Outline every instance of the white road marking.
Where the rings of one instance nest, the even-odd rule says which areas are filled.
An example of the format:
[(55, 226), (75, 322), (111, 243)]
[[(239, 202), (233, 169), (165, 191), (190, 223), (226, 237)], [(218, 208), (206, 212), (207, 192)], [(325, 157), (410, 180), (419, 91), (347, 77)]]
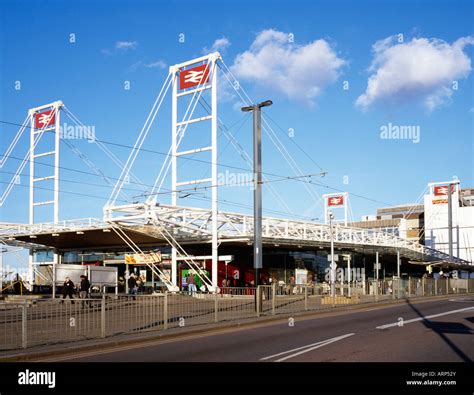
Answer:
[(343, 339), (354, 335), (356, 333), (352, 333), (343, 335), (322, 341), (304, 346), (289, 350), (276, 354), (271, 355), (260, 359), (260, 361), (271, 359), (282, 355), (291, 353), (297, 351), (297, 352), (276, 360), (273, 362), (281, 362), (316, 349), (327, 345)]
[[(474, 307), (469, 307), (467, 308), (459, 309), (441, 313), (428, 316), (425, 316), (413, 319), (407, 320), (403, 320), (403, 325), (419, 321), (426, 319), (434, 318), (457, 313), (465, 311), (473, 310), (474, 308)], [(401, 326), (398, 320), (397, 322), (380, 326), (376, 327), (376, 329), (384, 329), (397, 326)]]
[(456, 299), (450, 299), (448, 300), (452, 302), (456, 302), (469, 303), (474, 302), (474, 299), (472, 298), (458, 298)]

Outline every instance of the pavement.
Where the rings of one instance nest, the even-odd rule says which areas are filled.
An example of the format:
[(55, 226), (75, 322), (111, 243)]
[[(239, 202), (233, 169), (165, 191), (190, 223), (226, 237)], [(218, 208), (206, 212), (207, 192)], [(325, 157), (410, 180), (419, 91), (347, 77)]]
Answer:
[(467, 295), (428, 301), (407, 301), (400, 304), (370, 307), (365, 309), (349, 310), (314, 316), (294, 316), (272, 321), (256, 323), (250, 326), (217, 329), (150, 341), (140, 344), (122, 344), (105, 348), (98, 346), (92, 349), (67, 354), (33, 358), (32, 361), (51, 362), (67, 361), (74, 362), (469, 362), (474, 360), (474, 296)]

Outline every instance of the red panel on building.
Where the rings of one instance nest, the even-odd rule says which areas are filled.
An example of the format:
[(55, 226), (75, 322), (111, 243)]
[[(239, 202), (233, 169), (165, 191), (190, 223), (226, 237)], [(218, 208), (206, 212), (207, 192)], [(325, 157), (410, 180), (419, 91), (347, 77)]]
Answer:
[(55, 124), (55, 117), (54, 110), (50, 110), (40, 113), (36, 113), (35, 116), (35, 128), (37, 129), (41, 129)]
[(209, 81), (209, 68), (210, 68), (209, 64), (204, 64), (190, 69), (184, 70), (180, 72), (180, 89), (184, 89), (200, 85), (205, 83)]

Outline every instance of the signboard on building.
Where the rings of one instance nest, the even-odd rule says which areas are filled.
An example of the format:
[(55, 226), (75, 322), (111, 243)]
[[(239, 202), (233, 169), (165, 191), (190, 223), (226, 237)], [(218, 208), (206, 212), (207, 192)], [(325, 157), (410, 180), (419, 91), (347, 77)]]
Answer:
[(161, 263), (162, 259), (161, 254), (161, 252), (157, 251), (159, 252), (152, 252), (144, 254), (125, 254), (124, 259), (125, 257), (125, 263), (128, 264), (142, 264)]
[(300, 285), (306, 285), (307, 283), (307, 279), (308, 271), (305, 269), (295, 269), (295, 284)]
[(77, 286), (80, 282), (80, 275), (87, 275), (87, 271), (88, 267), (86, 266), (75, 264), (58, 264), (53, 266), (55, 273), (56, 285), (62, 285), (67, 277)]
[[(432, 201), (433, 204), (446, 204), (448, 203), (447, 194), (448, 196), (449, 185), (439, 185), (433, 187), (433, 194), (435, 198)], [(454, 193), (454, 185), (451, 185), (451, 194)]]
[(118, 269), (115, 267), (90, 267), (88, 272), (89, 278), (91, 285), (96, 286), (113, 286), (113, 287), (117, 286), (117, 277)]
[(143, 285), (144, 283), (145, 285), (147, 278), (147, 271), (145, 268), (143, 271), (143, 269), (139, 271), (139, 278)]
[(209, 78), (209, 72), (210, 64), (204, 64), (190, 69), (184, 70), (180, 72), (180, 90), (200, 85), (208, 82)]
[(87, 265), (67, 264), (58, 264), (54, 266), (56, 281), (56, 285), (61, 285), (65, 282), (65, 277), (69, 277), (77, 287), (80, 283), (81, 279), (80, 276), (83, 275), (87, 276), (92, 286), (117, 286), (117, 275), (118, 269), (115, 267), (104, 267)]

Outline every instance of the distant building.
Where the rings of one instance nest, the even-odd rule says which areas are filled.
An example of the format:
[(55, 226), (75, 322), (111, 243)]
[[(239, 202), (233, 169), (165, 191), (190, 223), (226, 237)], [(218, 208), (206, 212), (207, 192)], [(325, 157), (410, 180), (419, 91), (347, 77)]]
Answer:
[(424, 205), (416, 204), (408, 204), (404, 205), (382, 208), (377, 209), (377, 215), (366, 215), (362, 217), (362, 221), (354, 222), (349, 225), (361, 228), (381, 230), (419, 243), (424, 244)]
[[(455, 183), (452, 189), (452, 228), (453, 256), (473, 262), (474, 260), (474, 188), (461, 188), (459, 183)], [(434, 183), (429, 185), (429, 193), (424, 196), (425, 218), (425, 244), (430, 247), (434, 248), (446, 253), (449, 253), (448, 220), (447, 187), (441, 183)]]
[[(409, 204), (377, 209), (376, 215), (364, 215), (360, 221), (348, 225), (368, 229), (381, 230), (425, 245), (449, 254), (448, 219), (448, 182), (429, 183), (427, 193), (424, 197), (423, 204)], [(474, 261), (474, 188), (461, 188), (459, 180), (452, 183), (452, 232), (453, 256), (472, 262)]]

